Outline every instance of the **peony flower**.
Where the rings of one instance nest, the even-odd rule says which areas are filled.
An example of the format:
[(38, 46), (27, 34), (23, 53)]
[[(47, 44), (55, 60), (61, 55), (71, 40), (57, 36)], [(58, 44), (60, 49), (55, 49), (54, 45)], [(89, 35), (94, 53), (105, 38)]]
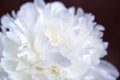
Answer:
[[(12, 13), (12, 17), (8, 14), (3, 16), (1, 19), (1, 25), (3, 33), (0, 33), (1, 41), (2, 39), (1, 46), (1, 54), (2, 56), (0, 64), (2, 74), (1, 79), (4, 80), (116, 80), (119, 74), (115, 67), (113, 66), (109, 63), (108, 62), (101, 59), (102, 58), (106, 55), (107, 55), (107, 51), (106, 50), (108, 43), (103, 41), (102, 39), (104, 28), (103, 26), (98, 24), (94, 21), (94, 17), (92, 14), (88, 13), (84, 13), (83, 9), (78, 7), (77, 12), (74, 7), (66, 8), (63, 3), (59, 2), (46, 3), (42, 0), (34, 0), (34, 2), (29, 2), (24, 4), (17, 13), (13, 12)], [(6, 32), (6, 28), (10, 30)]]

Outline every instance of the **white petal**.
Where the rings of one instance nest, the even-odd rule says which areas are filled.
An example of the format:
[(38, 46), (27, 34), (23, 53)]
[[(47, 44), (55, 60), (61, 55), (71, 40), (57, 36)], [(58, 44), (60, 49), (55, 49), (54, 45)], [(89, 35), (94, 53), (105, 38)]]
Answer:
[(21, 70), (19, 71), (23, 70), (28, 69), (30, 66), (31, 65), (24, 60), (22, 59), (20, 60), (19, 60), (17, 64), (16, 69), (17, 71)]
[(119, 72), (117, 70), (113, 65), (106, 61), (102, 60), (101, 63), (100, 63), (98, 68), (100, 68), (104, 70), (110, 75), (116, 78), (117, 77), (119, 76)]
[(7, 32), (6, 35), (9, 39), (18, 45), (20, 45), (20, 40), (18, 36), (14, 33), (12, 32)]
[(36, 7), (39, 7), (41, 9), (45, 7), (45, 3), (44, 0), (34, 0), (34, 5), (35, 3)]
[(78, 8), (77, 11), (76, 16), (79, 17), (83, 15), (84, 14), (84, 10), (82, 8)]
[(40, 61), (39, 54), (38, 55), (36, 51), (36, 53), (31, 50), (26, 50), (25, 53), (26, 53), (25, 58), (27, 61), (32, 63), (39, 62)]
[(101, 32), (105, 30), (105, 28), (101, 25), (96, 25), (95, 28), (95, 35), (100, 38), (103, 37), (103, 32)]
[(100, 61), (102, 62), (98, 65), (92, 68), (88, 73), (89, 74), (86, 74), (85, 80), (116, 80), (116, 79), (119, 75), (119, 74), (115, 67), (109, 63), (105, 61)]
[(10, 80), (7, 73), (2, 69), (1, 64), (0, 66), (0, 80)]
[(6, 52), (5, 49), (2, 53), (3, 56), (12, 61), (18, 61), (17, 53), (13, 52)]
[[(37, 35), (37, 33), (35, 38), (34, 45), (35, 50), (39, 53), (37, 54), (42, 54), (40, 55), (44, 54), (44, 53), (50, 46), (50, 44), (48, 40), (45, 36), (41, 35)], [(42, 45), (42, 46), (41, 47), (41, 45)]]
[(65, 10), (65, 8), (64, 4), (60, 3), (62, 2), (57, 2), (57, 1), (51, 4), (51, 13), (57, 13), (61, 12)]
[(38, 73), (40, 74), (32, 75), (32, 80), (49, 80), (46, 74), (42, 73)]
[(80, 60), (76, 60), (73, 64), (73, 65), (68, 68), (64, 69), (66, 70), (68, 75), (66, 77), (74, 80), (75, 79), (76, 80), (76, 78), (82, 77), (89, 71), (90, 65), (85, 62), (81, 60), (79, 61)]
[(18, 52), (18, 44), (17, 44), (13, 41), (7, 37), (5, 36), (4, 35), (2, 42), (3, 42), (4, 50), (10, 53), (13, 53), (11, 52), (16, 53)]
[(72, 15), (70, 16), (74, 16), (75, 14), (75, 7), (71, 7), (68, 9), (70, 14)]
[(22, 72), (17, 72), (12, 75), (10, 75), (11, 79), (14, 80), (32, 80), (31, 74), (29, 72), (25, 71), (20, 71)]
[(67, 67), (71, 66), (71, 64), (70, 60), (66, 57), (65, 58), (62, 54), (55, 52), (57, 53), (53, 53), (47, 56), (49, 56), (49, 59), (47, 60), (51, 59), (49, 60), (53, 60), (53, 62), (54, 62), (61, 65), (65, 67)]
[(3, 46), (2, 41), (2, 39), (3, 35), (0, 31), (0, 61), (2, 57)]
[(23, 5), (20, 9), (20, 10), (17, 15), (20, 20), (22, 24), (29, 28), (32, 28), (34, 25), (37, 19), (38, 15), (37, 9), (36, 8), (34, 4), (30, 3), (27, 3)]
[(16, 62), (11, 61), (4, 58), (2, 58), (1, 61), (1, 66), (7, 73), (12, 74), (16, 72)]
[(6, 33), (7, 30), (6, 29), (12, 30), (11, 29), (11, 28), (9, 24), (12, 20), (13, 22), (13, 20), (10, 16), (9, 14), (2, 16), (1, 21), (2, 26), (1, 26), (3, 33)]

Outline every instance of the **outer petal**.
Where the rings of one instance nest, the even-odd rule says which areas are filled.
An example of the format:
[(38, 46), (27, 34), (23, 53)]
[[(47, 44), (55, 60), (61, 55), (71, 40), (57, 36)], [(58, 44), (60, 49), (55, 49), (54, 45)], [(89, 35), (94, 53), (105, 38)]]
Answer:
[(12, 74), (16, 71), (16, 67), (17, 63), (6, 59), (7, 58), (2, 58), (1, 61), (1, 66), (5, 71), (6, 72), (10, 74)]
[(0, 80), (10, 80), (7, 73), (1, 68), (1, 64), (0, 66)]
[(106, 61), (104, 61), (102, 60), (100, 64), (99, 63), (98, 68), (100, 68), (104, 70), (109, 73), (109, 75), (113, 76), (114, 77), (118, 77), (119, 75), (118, 71), (117, 70), (113, 65)]
[(102, 62), (98, 65), (92, 68), (86, 75), (85, 80), (116, 80), (116, 79), (119, 75), (119, 74), (115, 67), (109, 63), (105, 61), (100, 61)]
[[(35, 3), (36, 7), (39, 7), (37, 8), (38, 10), (43, 8), (45, 7), (45, 3), (44, 0), (34, 0), (34, 5)], [(38, 8), (39, 8), (40, 9), (38, 9)]]
[(3, 48), (2, 39), (3, 36), (1, 32), (0, 33), (0, 60), (1, 60)]
[(28, 27), (28, 29), (29, 29), (33, 27), (37, 19), (38, 13), (38, 12), (34, 4), (31, 3), (27, 3), (23, 5), (20, 9), (20, 10), (17, 15), (21, 22), (24, 26)]
[[(4, 57), (8, 58), (9, 60), (16, 61), (18, 60), (17, 56), (18, 50), (18, 44), (16, 43), (12, 40), (5, 36), (3, 38), (3, 43), (4, 49), (3, 53), (2, 53)], [(14, 37), (14, 39), (15, 39), (15, 38)]]
[(1, 27), (4, 34), (6, 31), (6, 29), (10, 29), (9, 25), (10, 27), (9, 23), (12, 19), (8, 14), (3, 16), (2, 15), (1, 22), (2, 26)]
[(56, 13), (59, 14), (65, 10), (66, 9), (64, 5), (65, 4), (60, 3), (62, 2), (57, 2), (57, 1), (51, 4), (51, 10), (50, 8), (51, 11), (49, 12), (56, 14)]

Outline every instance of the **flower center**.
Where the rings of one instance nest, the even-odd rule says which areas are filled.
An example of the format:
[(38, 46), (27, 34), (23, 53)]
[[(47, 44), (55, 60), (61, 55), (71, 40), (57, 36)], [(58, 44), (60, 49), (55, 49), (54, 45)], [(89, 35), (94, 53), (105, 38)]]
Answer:
[(46, 35), (49, 39), (49, 40), (53, 45), (57, 45), (60, 44), (60, 33), (58, 28), (56, 27), (58, 26), (53, 25), (52, 27), (48, 27), (46, 30), (45, 36)]

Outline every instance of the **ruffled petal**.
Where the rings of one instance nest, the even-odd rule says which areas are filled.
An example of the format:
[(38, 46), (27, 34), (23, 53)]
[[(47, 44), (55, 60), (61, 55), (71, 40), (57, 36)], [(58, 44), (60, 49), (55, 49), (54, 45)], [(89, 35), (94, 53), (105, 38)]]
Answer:
[(90, 71), (86, 74), (85, 79), (86, 80), (116, 80), (116, 79), (119, 75), (119, 74), (115, 67), (109, 63), (105, 61), (100, 61), (102, 62), (98, 65), (94, 67), (92, 67)]
[(1, 61), (1, 66), (5, 71), (6, 72), (10, 74), (12, 74), (16, 72), (16, 67), (17, 63), (6, 59), (7, 58), (2, 58)]
[[(37, 19), (38, 14), (39, 15), (37, 10), (34, 4), (30, 3), (27, 3), (23, 5), (20, 9), (20, 10), (17, 15), (20, 20), (20, 21), (22, 24), (30, 29), (32, 29), (32, 28), (34, 25)], [(34, 13), (33, 14), (33, 12), (34, 12)]]
[(8, 76), (8, 74), (1, 68), (1, 64), (0, 67), (0, 80), (11, 80)]
[(2, 39), (3, 35), (0, 31), (0, 61), (2, 57), (3, 46), (2, 41)]
[(10, 75), (10, 78), (13, 80), (33, 80), (30, 73), (26, 71), (20, 71), (22, 72), (17, 72), (12, 75)]

